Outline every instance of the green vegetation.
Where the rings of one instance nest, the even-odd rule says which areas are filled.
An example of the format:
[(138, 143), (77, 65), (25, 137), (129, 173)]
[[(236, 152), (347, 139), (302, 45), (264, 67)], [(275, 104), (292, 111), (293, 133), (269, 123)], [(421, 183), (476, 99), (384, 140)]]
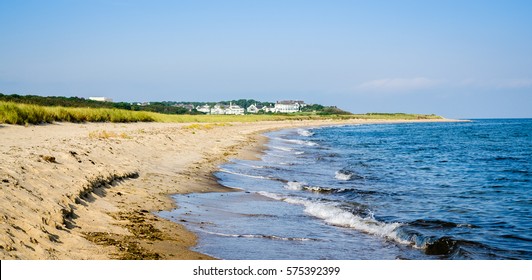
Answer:
[(75, 108), (43, 106), (13, 103), (0, 101), (0, 123), (25, 125), (26, 124), (34, 124), (51, 123), (55, 121), (70, 122), (152, 122), (201, 123), (253, 122), (260, 121), (301, 120), (336, 119), (386, 119), (390, 120), (394, 119), (398, 120), (429, 119), (440, 119), (441, 117), (434, 115), (426, 115), (397, 113), (393, 114), (383, 113), (355, 114), (348, 115), (311, 113), (305, 112), (293, 114), (239, 115), (172, 115), (147, 112), (140, 112), (117, 109), (101, 108)]
[[(70, 122), (152, 122), (202, 123), (252, 122), (261, 121), (331, 119), (385, 119), (389, 120), (398, 119), (412, 120), (417, 119), (440, 119), (440, 116), (397, 113), (380, 113), (354, 114), (344, 111), (333, 106), (329, 107), (317, 104), (306, 105), (301, 112), (289, 114), (273, 113), (268, 113), (241, 115), (205, 115), (194, 110), (190, 111), (184, 105), (195, 106), (207, 104), (212, 105), (217, 104), (212, 102), (153, 102), (148, 105), (135, 105), (128, 103), (99, 102), (75, 97), (48, 97), (34, 96), (6, 95), (0, 94), (0, 123), (25, 125), (32, 124), (51, 123), (55, 121)], [(245, 108), (252, 104), (267, 106), (273, 104), (249, 99), (218, 102), (224, 104), (232, 103)]]
[(79, 108), (57, 107), (44, 106), (24, 104), (19, 104), (12, 102), (8, 102), (0, 101), (0, 123), (15, 124), (23, 125), (26, 124), (32, 124), (51, 123), (55, 121), (72, 122), (146, 122), (155, 121), (155, 117), (146, 112), (137, 112), (117, 109), (101, 108)]
[(31, 95), (19, 95), (15, 94), (11, 95), (5, 95), (0, 92), (0, 101), (19, 103), (35, 105), (48, 106), (75, 107), (84, 108), (88, 107), (93, 108), (114, 108), (113, 103), (96, 101), (75, 97), (54, 97), (56, 96), (47, 97)]
[(252, 104), (267, 106), (273, 104), (268, 102), (263, 102), (251, 99), (244, 99), (216, 102), (177, 102), (173, 101), (151, 102), (140, 105), (136, 103), (120, 102), (109, 102), (95, 101), (77, 97), (48, 96), (48, 97), (32, 95), (19, 95), (15, 94), (11, 95), (5, 95), (0, 92), (0, 101), (10, 102), (34, 105), (47, 106), (55, 106), (81, 108), (111, 108), (135, 111), (145, 111), (166, 114), (203, 114), (195, 110), (190, 110), (182, 106), (189, 105), (195, 107), (207, 104), (210, 106), (217, 104), (229, 105), (231, 103), (246, 108)]

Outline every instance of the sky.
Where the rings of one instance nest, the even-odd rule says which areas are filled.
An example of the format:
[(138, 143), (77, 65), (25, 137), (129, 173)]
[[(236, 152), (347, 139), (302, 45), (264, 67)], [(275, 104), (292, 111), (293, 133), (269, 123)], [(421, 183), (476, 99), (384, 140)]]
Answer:
[(48, 96), (106, 96), (118, 101), (217, 101), (235, 99), (253, 99), (264, 101), (291, 99), (336, 106), (355, 113), (378, 112), (432, 113), (451, 118), (507, 118), (532, 117), (532, 1), (379, 1), (349, 1), (329, 0), (209, 1), (203, 0), (153, 1), (86, 0), (11, 1), (1, 0), (0, 5), (0, 94), (30, 94)]

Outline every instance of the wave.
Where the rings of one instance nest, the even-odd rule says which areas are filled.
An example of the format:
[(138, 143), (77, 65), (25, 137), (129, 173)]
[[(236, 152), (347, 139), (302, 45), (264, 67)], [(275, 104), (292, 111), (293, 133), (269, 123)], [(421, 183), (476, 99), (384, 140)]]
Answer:
[(436, 220), (417, 220), (411, 223), (407, 224), (396, 222), (384, 222), (376, 220), (371, 212), (365, 217), (354, 214), (351, 211), (342, 209), (340, 205), (336, 205), (333, 203), (328, 203), (306, 200), (301, 198), (289, 197), (278, 194), (260, 191), (258, 194), (272, 199), (286, 202), (292, 204), (305, 206), (304, 212), (311, 216), (324, 220), (328, 224), (341, 227), (351, 228), (358, 231), (387, 239), (398, 243), (408, 245), (422, 250), (428, 255), (436, 255), (444, 258), (457, 259), (461, 258), (466, 259), (470, 258), (470, 254), (476, 250), (486, 250), (486, 247), (493, 252), (493, 248), (489, 248), (485, 245), (477, 242), (456, 239), (446, 236), (440, 237), (426, 236), (408, 227), (410, 226), (431, 227), (453, 227), (472, 226)]
[(455, 228), (460, 227), (474, 228), (478, 228), (479, 227), (471, 224), (459, 224), (451, 222), (439, 220), (433, 220), (419, 219), (412, 222), (409, 222), (409, 225), (419, 227), (433, 229)]
[(302, 129), (298, 129), (297, 132), (300, 136), (309, 137), (315, 134), (313, 133), (315, 132), (308, 131), (310, 130)]
[(274, 149), (287, 152), (293, 151), (293, 149), (291, 148), (285, 147), (275, 146), (271, 146), (272, 149)]
[(288, 181), (284, 187), (284, 188), (290, 190), (303, 190), (303, 188), (305, 185), (304, 183), (295, 181)]
[(318, 143), (316, 143), (312, 141), (305, 140), (291, 139), (276, 138), (276, 140), (281, 140), (281, 141), (295, 144), (305, 146), (318, 146)]
[[(449, 259), (473, 259), (472, 255), (479, 251), (486, 252), (489, 257), (495, 259), (501, 259), (503, 254), (507, 253), (499, 249), (488, 246), (479, 242), (457, 239), (447, 236), (433, 239), (423, 247), (424, 251), (427, 255), (437, 255)], [(517, 249), (514, 253), (520, 253)]]
[(288, 181), (284, 186), (285, 189), (292, 190), (299, 190), (325, 194), (334, 193), (355, 192), (359, 193), (356, 189), (348, 188), (342, 188), (340, 189), (324, 187), (316, 186), (310, 186), (303, 182), (293, 181)]
[(228, 169), (220, 169), (219, 172), (227, 173), (229, 174), (246, 177), (250, 178), (261, 179), (270, 180), (273, 178), (262, 176), (256, 175), (252, 175), (240, 173), (235, 172), (227, 170)]
[(335, 178), (342, 181), (348, 181), (352, 178), (353, 174), (353, 173), (341, 170), (335, 172)]
[(225, 169), (220, 169), (219, 172), (221, 172), (234, 175), (239, 176), (257, 179), (267, 180), (276, 181), (284, 183), (287, 183), (288, 181), (288, 180), (280, 178), (264, 176), (256, 175), (252, 175), (241, 173), (235, 172)]
[(296, 237), (283, 237), (274, 235), (256, 234), (234, 234), (218, 233), (199, 229), (197, 230), (208, 234), (226, 237), (245, 238), (259, 238), (276, 240), (289, 241), (320, 241), (322, 240), (314, 238)]
[(340, 170), (335, 172), (335, 177), (337, 180), (344, 181), (349, 181), (357, 179), (364, 179), (364, 177), (362, 176), (360, 176), (351, 171), (344, 169)]
[(327, 194), (332, 193), (349, 193), (351, 192), (359, 194), (365, 192), (356, 189), (350, 188), (342, 188), (336, 189), (338, 188), (333, 188), (314, 186), (303, 186), (303, 188), (301, 189), (312, 192)]
[(244, 166), (250, 167), (254, 169), (262, 169), (266, 168), (266, 166), (260, 165), (255, 165), (244, 163), (239, 161), (237, 162), (238, 161), (233, 161), (233, 163)]
[(292, 204), (305, 206), (304, 212), (310, 215), (323, 220), (327, 223), (332, 225), (354, 229), (362, 232), (392, 240), (404, 244), (410, 244), (410, 242), (402, 239), (397, 235), (396, 229), (400, 227), (402, 223), (387, 223), (378, 221), (372, 217), (361, 217), (350, 212), (342, 209), (332, 204), (316, 202), (298, 198), (285, 197), (278, 194), (261, 191), (258, 194), (277, 200), (286, 202)]
[(501, 237), (511, 239), (519, 240), (521, 241), (532, 242), (532, 240), (531, 238), (527, 238), (525, 237), (512, 234), (504, 234), (506, 235), (501, 235)]

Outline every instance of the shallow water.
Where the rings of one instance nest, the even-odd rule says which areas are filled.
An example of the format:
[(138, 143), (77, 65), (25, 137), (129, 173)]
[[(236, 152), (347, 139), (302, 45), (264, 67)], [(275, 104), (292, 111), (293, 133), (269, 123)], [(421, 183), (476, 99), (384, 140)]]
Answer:
[(242, 192), (180, 195), (173, 196), (181, 208), (159, 214), (169, 219), (182, 222), (199, 235), (199, 242), (195, 250), (223, 259), (489, 259), (532, 259), (532, 185), (531, 181), (532, 137), (532, 120), (527, 119), (511, 120), (479, 120), (463, 123), (432, 123), (364, 125), (285, 130), (266, 134), (270, 139), (266, 152), (259, 161), (236, 160), (226, 164), (215, 174), (223, 185), (242, 189)]

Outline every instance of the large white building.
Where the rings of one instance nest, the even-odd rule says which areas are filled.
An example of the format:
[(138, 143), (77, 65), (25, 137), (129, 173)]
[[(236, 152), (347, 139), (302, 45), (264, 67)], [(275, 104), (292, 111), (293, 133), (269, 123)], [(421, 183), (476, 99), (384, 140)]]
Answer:
[(282, 100), (284, 101), (277, 101), (272, 111), (278, 113), (293, 113), (298, 112), (300, 111), (302, 107), (306, 106), (306, 104), (302, 101), (286, 100)]
[(233, 105), (231, 102), (230, 105), (227, 107), (226, 108), (224, 113), (226, 114), (233, 115), (244, 115), (244, 108), (241, 107), (237, 105)]

